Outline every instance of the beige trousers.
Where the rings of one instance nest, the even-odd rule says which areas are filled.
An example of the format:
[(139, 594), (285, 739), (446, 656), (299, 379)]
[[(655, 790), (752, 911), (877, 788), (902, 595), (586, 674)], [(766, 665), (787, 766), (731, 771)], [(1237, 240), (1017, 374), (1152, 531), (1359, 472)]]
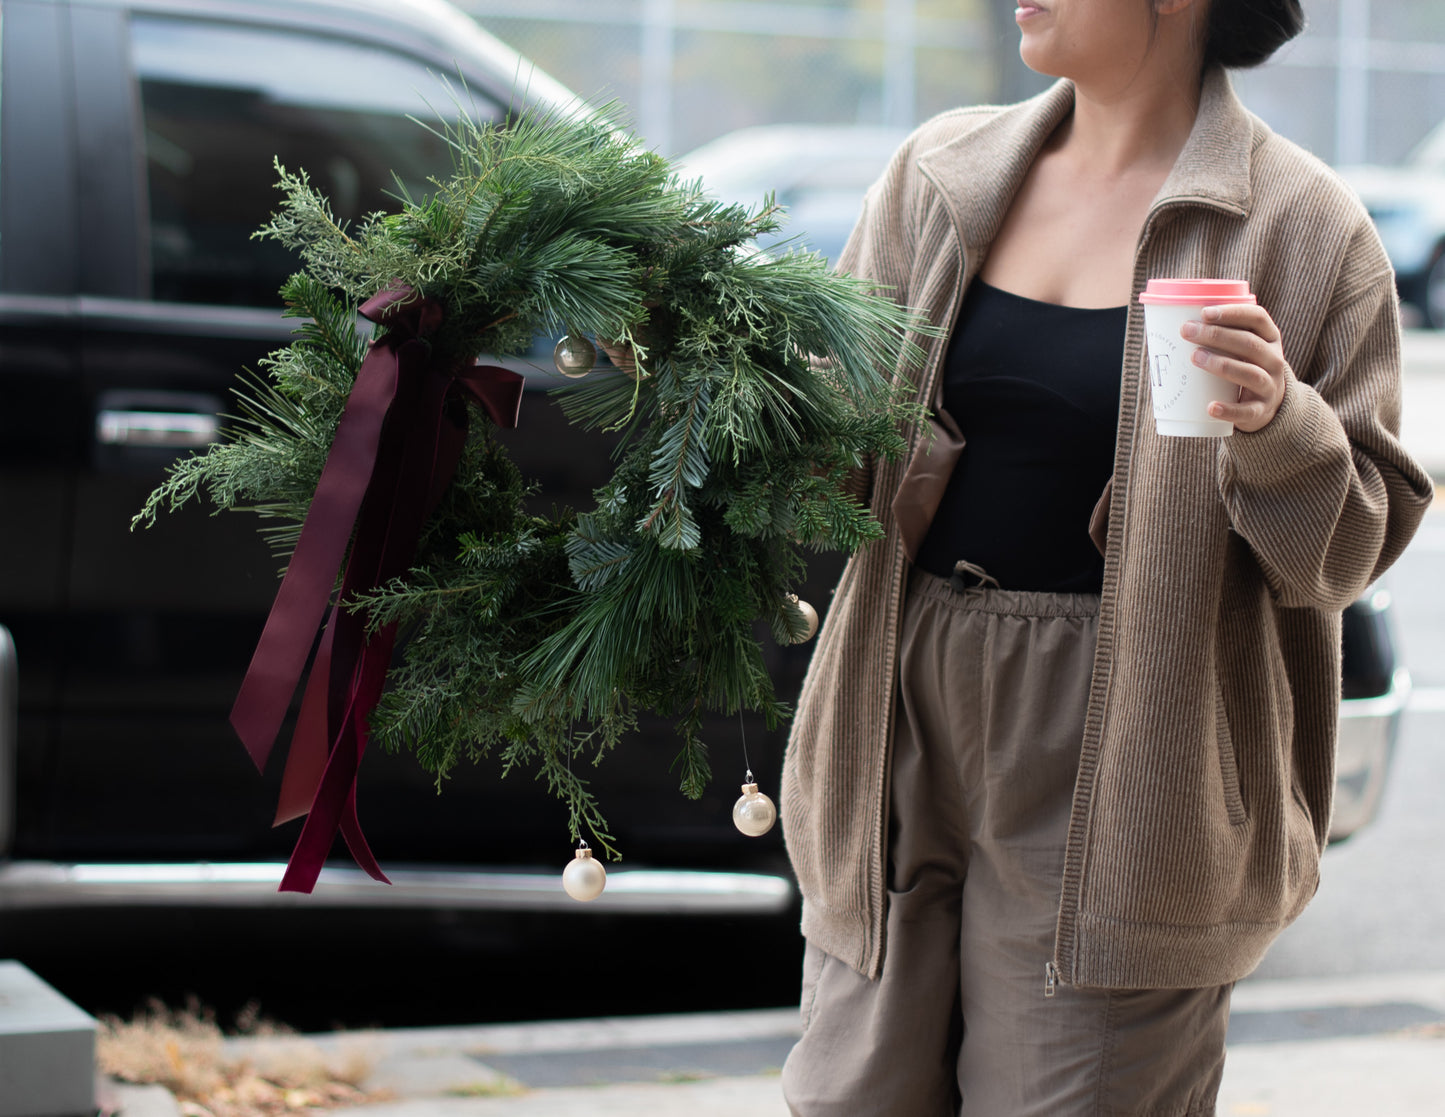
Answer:
[(940, 578), (914, 570), (906, 602), (890, 789), (889, 885), (885, 956), (880, 979), (872, 982), (809, 943), (804, 960), (803, 1035), (783, 1069), (783, 1091), (794, 1117), (1074, 1117), (1078, 1114), (1177, 1117), (1212, 1114), (1223, 1067), (1230, 987), (1190, 990), (1103, 990), (1059, 986), (1046, 997), (1046, 966), (1052, 960), (1065, 845), (1097, 632), (1098, 596), (973, 589), (957, 592)]

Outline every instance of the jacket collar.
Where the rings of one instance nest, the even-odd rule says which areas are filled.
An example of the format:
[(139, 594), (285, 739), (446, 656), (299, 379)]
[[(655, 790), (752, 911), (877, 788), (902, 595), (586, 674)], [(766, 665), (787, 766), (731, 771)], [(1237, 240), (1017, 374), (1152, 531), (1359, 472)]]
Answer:
[[(918, 166), (941, 193), (966, 246), (986, 246), (995, 238), (1010, 204), (1043, 144), (1074, 107), (1074, 86), (1063, 79), (1034, 98), (1006, 108), (981, 126), (919, 156)], [(1257, 123), (1235, 95), (1226, 71), (1216, 67), (1205, 74), (1198, 113), (1190, 135), (1152, 205), (1151, 212), (1171, 203), (1191, 202), (1212, 205), (1244, 217), (1250, 209), (1250, 157)], [(993, 173), (980, 173), (980, 168), (991, 168)]]

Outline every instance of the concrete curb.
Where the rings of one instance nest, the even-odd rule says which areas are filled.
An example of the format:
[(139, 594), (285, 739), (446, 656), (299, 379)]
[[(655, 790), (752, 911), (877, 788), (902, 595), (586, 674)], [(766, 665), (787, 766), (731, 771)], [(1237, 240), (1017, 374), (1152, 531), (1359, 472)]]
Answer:
[[(788, 1117), (775, 1069), (694, 1080), (686, 1052), (736, 1049), (770, 1043), (783, 1054), (800, 1029), (796, 1009), (369, 1032), (226, 1041), (229, 1052), (255, 1061), (304, 1049), (337, 1057), (363, 1057), (371, 1063), (368, 1089), (390, 1089), (396, 1100), (332, 1111), (338, 1117), (602, 1117), (622, 1113), (635, 1117), (734, 1117), (740, 1110), (761, 1117)], [(1440, 1113), (1439, 1072), (1445, 1065), (1445, 971), (1241, 982), (1234, 996), (1235, 1021), (1250, 1038), (1230, 1045), (1218, 1111), (1222, 1117), (1350, 1117), (1378, 1113), (1399, 1117), (1431, 1117)], [(659, 1056), (650, 1081), (619, 1081), (608, 1085), (528, 1088), (490, 1065), (511, 1059), (532, 1060), (531, 1067), (589, 1062), (617, 1068), (642, 1052)], [(111, 1099), (123, 1117), (178, 1117), (177, 1105), (162, 1088), (113, 1085)]]

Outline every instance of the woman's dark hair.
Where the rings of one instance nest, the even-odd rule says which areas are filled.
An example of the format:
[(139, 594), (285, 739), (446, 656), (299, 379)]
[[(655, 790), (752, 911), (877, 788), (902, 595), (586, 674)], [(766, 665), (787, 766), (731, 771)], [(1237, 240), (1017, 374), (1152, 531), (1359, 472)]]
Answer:
[(1300, 0), (1209, 0), (1203, 62), (1205, 70), (1216, 65), (1228, 68), (1245, 68), (1257, 66), (1268, 60), (1281, 46), (1300, 33), (1304, 26), (1304, 16)]

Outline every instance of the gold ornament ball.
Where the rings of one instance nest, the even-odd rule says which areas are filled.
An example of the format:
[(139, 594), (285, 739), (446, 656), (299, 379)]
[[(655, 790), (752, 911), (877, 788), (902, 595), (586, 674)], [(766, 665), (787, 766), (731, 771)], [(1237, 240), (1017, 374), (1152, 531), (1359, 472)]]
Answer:
[(597, 362), (597, 352), (595, 347), (587, 338), (568, 334), (557, 342), (553, 355), (554, 364), (559, 373), (570, 378), (581, 378), (591, 372)]
[(603, 892), (606, 882), (606, 872), (602, 864), (593, 858), (591, 849), (580, 848), (576, 851), (574, 859), (565, 869), (562, 875), (563, 888), (572, 899), (583, 902), (590, 901), (596, 898)]
[(732, 816), (736, 828), (745, 835), (752, 837), (762, 836), (771, 830), (777, 819), (776, 806), (768, 796), (759, 792), (756, 783), (748, 783), (741, 786), (742, 794), (733, 807)]
[(794, 604), (805, 620), (806, 628), (805, 634), (793, 642), (798, 643), (804, 643), (812, 639), (817, 633), (819, 626), (819, 616), (815, 608), (808, 602), (800, 599), (796, 594), (789, 594), (787, 599)]

